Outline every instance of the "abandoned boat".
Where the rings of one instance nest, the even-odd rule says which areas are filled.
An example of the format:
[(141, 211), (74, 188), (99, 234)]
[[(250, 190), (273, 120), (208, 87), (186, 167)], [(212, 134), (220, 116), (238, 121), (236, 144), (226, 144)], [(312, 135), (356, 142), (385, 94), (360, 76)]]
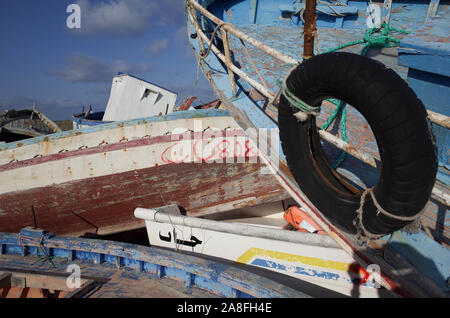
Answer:
[(248, 270), (263, 270), (267, 276), (287, 286), (296, 287), (314, 297), (343, 297), (347, 296), (360, 298), (393, 297), (394, 295), (377, 284), (375, 267), (366, 271), (329, 236), (316, 231), (316, 227), (303, 231), (289, 231), (285, 228), (289, 224), (284, 217), (293, 209), (299, 209), (294, 206), (283, 212), (285, 205), (280, 202), (233, 211), (225, 218), (211, 215), (204, 218), (183, 216), (177, 206), (168, 206), (151, 209), (137, 208), (134, 213), (137, 218), (145, 220), (149, 246), (163, 247), (175, 251), (181, 251), (201, 257), (227, 260), (241, 265)]
[(169, 90), (144, 80), (128, 74), (120, 73), (113, 77), (110, 95), (105, 112), (99, 112), (91, 113), (92, 109), (91, 107), (85, 112), (83, 111), (79, 114), (73, 116), (74, 120), (74, 129), (92, 126), (117, 121), (129, 120), (134, 119), (171, 114), (174, 110), (177, 94)]
[(59, 132), (62, 130), (56, 124), (41, 112), (33, 108), (34, 109), (10, 110), (5, 110), (0, 117), (0, 142), (11, 142)]
[(25, 226), (41, 227), (60, 235), (80, 236), (86, 233), (108, 234), (143, 227), (143, 221), (134, 219), (133, 212), (136, 207), (150, 208), (174, 203), (185, 208), (190, 215), (203, 215), (287, 198), (288, 194), (279, 184), (274, 175), (264, 172), (265, 166), (257, 157), (256, 147), (248, 138), (227, 111), (215, 109), (200, 110), (175, 112), (167, 115), (115, 122), (33, 138), (0, 146), (0, 178), (8, 181), (0, 183), (0, 231), (15, 233)]
[(196, 96), (189, 96), (179, 105), (175, 105), (177, 98), (177, 94), (157, 85), (131, 75), (121, 73), (113, 77), (112, 85), (109, 99), (105, 111), (100, 111), (94, 112), (91, 104), (86, 112), (83, 107), (81, 113), (73, 115), (73, 129), (78, 129), (118, 121), (166, 115), (175, 111), (217, 108), (221, 105), (219, 99), (204, 104), (200, 103), (195, 104)]
[[(450, 48), (448, 42), (450, 19), (448, 1), (299, 1), (281, 0), (277, 1), (251, 0), (235, 1), (185, 0), (188, 37), (201, 70), (226, 108), (242, 128), (280, 130), (281, 145), (271, 148), (280, 155), (277, 161), (260, 152), (260, 157), (271, 167), (279, 182), (297, 202), (332, 238), (364, 268), (371, 264), (378, 264), (381, 269), (380, 284), (399, 296), (449, 296), (450, 259), (447, 213), (450, 202), (448, 179), (449, 115), (450, 86), (449, 77)], [(395, 250), (389, 258), (384, 253), (388, 246)], [(258, 136), (251, 135), (256, 144)]]
[(233, 265), (177, 253), (161, 249), (111, 241), (55, 236), (52, 232), (26, 227), (16, 234), (0, 233), (0, 298), (216, 298), (220, 297), (235, 298), (276, 298), (280, 297), (299, 298), (309, 298), (307, 294)]

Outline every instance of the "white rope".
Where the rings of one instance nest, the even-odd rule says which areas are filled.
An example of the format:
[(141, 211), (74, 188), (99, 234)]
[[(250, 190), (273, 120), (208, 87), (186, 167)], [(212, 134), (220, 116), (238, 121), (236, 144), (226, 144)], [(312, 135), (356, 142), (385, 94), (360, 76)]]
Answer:
[(357, 236), (359, 242), (373, 239), (377, 239), (382, 237), (386, 234), (376, 234), (372, 233), (365, 228), (362, 220), (363, 216), (363, 207), (367, 196), (369, 193), (374, 204), (377, 209), (377, 216), (381, 213), (393, 219), (406, 222), (412, 222), (404, 227), (405, 230), (412, 233), (417, 232), (421, 225), (420, 216), (425, 212), (425, 208), (416, 214), (408, 217), (395, 215), (383, 209), (376, 199), (376, 198), (373, 192), (374, 187), (365, 190), (361, 196), (359, 209), (356, 210), (357, 218), (354, 222), (355, 227), (356, 226), (358, 231)]

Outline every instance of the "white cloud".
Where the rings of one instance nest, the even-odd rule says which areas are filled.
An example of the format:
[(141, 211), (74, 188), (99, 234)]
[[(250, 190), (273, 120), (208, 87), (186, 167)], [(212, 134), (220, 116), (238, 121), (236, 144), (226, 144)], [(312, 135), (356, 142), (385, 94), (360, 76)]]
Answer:
[(150, 70), (150, 66), (146, 64), (135, 64), (122, 60), (116, 60), (110, 63), (93, 57), (82, 54), (74, 54), (67, 58), (67, 65), (63, 67), (52, 69), (47, 71), (46, 74), (60, 77), (70, 82), (75, 83), (82, 82), (89, 83), (100, 83), (111, 82), (113, 76), (119, 72), (137, 75), (148, 72)]
[(144, 48), (144, 50), (152, 55), (156, 55), (166, 50), (169, 46), (169, 40), (165, 38), (166, 39), (158, 39), (151, 42), (148, 46)]
[(185, 24), (183, 0), (166, 0), (162, 1), (150, 0), (109, 0), (98, 2), (91, 0), (76, 0), (81, 9), (81, 29), (73, 29), (73, 32), (83, 34), (101, 34), (118, 37), (133, 35), (141, 35), (148, 31), (152, 25), (178, 25)]

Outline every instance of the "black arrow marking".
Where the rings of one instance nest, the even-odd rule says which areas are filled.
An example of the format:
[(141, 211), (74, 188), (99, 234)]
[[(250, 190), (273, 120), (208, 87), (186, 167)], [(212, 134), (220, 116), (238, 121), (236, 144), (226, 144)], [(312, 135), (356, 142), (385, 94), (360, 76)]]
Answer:
[(159, 231), (159, 236), (160, 240), (168, 242), (171, 242), (171, 234), (172, 233), (168, 232), (168, 237), (162, 236), (160, 232)]
[(192, 235), (190, 239), (191, 241), (178, 240), (177, 238), (176, 243), (183, 245), (185, 245), (191, 247), (195, 247), (197, 245), (202, 243), (202, 241), (198, 239), (194, 236)]

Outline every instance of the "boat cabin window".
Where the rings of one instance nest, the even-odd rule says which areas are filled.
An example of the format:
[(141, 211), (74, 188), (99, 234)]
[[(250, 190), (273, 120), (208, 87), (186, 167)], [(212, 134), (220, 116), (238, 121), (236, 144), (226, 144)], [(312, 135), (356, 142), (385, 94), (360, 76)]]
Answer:
[(145, 88), (145, 89), (141, 98), (141, 101), (143, 101), (144, 99), (148, 99), (153, 103), (151, 104), (155, 104), (158, 97), (159, 97), (159, 93), (148, 88)]

